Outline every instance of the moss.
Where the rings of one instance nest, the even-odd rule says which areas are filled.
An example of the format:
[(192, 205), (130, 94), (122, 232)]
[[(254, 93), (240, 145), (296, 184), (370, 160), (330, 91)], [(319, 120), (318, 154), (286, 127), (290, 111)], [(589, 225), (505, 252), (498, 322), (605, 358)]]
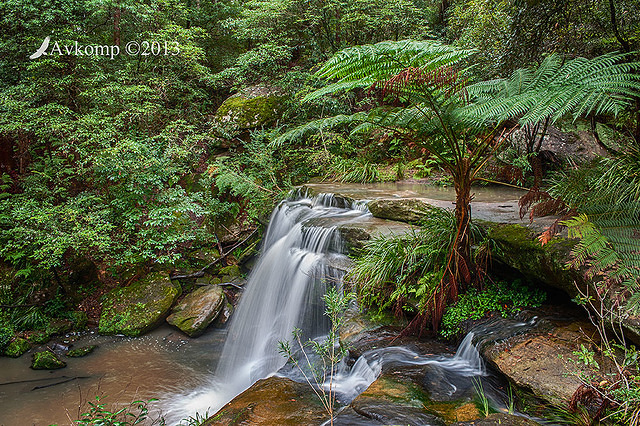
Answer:
[(99, 324), (99, 333), (104, 334), (123, 334), (132, 337), (136, 337), (152, 329), (163, 321), (175, 301), (181, 293), (180, 285), (170, 281), (166, 273), (158, 272), (149, 275), (143, 279), (127, 287), (116, 289), (110, 292), (105, 298)]
[(88, 321), (88, 317), (86, 313), (82, 311), (73, 311), (75, 312), (71, 312), (70, 316), (73, 323), (73, 330), (78, 331), (84, 330), (87, 326)]
[(42, 352), (38, 352), (33, 354), (32, 363), (31, 368), (38, 370), (51, 370), (58, 369), (66, 367), (66, 363), (58, 358), (53, 352), (49, 351), (44, 351)]
[(224, 101), (216, 113), (216, 117), (219, 121), (233, 123), (241, 129), (247, 129), (256, 128), (271, 124), (277, 120), (282, 113), (286, 97), (274, 95), (270, 96), (261, 96), (252, 98), (248, 98), (239, 95), (233, 96)]
[(97, 347), (97, 345), (89, 345), (91, 346), (87, 346), (71, 350), (66, 353), (66, 356), (71, 357), (81, 357), (85, 356), (94, 351)]
[(22, 356), (25, 353), (31, 348), (31, 344), (26, 340), (18, 337), (13, 340), (7, 347), (5, 351), (5, 355), (15, 358)]
[(42, 344), (47, 343), (50, 339), (50, 335), (47, 333), (43, 331), (37, 331), (30, 334), (27, 338), (27, 340), (33, 344)]
[(222, 277), (228, 277), (233, 278), (240, 277), (241, 273), (240, 268), (236, 265), (230, 265), (225, 267), (224, 267), (219, 271), (219, 275)]
[(542, 248), (540, 244), (535, 238), (534, 233), (530, 230), (519, 225), (501, 225), (493, 227), (489, 233), (489, 237), (499, 242), (503, 245), (508, 245), (521, 250), (525, 249), (530, 250), (541, 251)]

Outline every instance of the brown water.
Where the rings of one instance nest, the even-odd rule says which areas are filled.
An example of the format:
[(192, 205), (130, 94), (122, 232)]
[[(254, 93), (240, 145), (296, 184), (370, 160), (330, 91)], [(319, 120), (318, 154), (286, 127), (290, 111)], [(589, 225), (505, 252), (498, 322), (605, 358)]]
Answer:
[(213, 375), (225, 336), (226, 330), (211, 329), (204, 335), (196, 339), (190, 339), (176, 330), (164, 326), (138, 339), (114, 336), (83, 335), (75, 343), (75, 347), (94, 344), (99, 346), (93, 353), (81, 358), (65, 358), (68, 367), (53, 371), (36, 371), (29, 368), (31, 357), (29, 352), (18, 359), (0, 358), (0, 426), (48, 425), (52, 424), (69, 425), (88, 409), (87, 401), (95, 401), (95, 396), (100, 396), (107, 409), (114, 411), (135, 400), (160, 399), (150, 405), (151, 418), (157, 418), (164, 414), (163, 408), (171, 403), (172, 395), (180, 394), (185, 389), (199, 386)]

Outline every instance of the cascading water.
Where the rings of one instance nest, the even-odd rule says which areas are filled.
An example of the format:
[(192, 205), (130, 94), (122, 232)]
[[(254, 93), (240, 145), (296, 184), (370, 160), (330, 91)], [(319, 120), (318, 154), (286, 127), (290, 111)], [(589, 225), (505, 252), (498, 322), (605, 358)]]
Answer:
[[(306, 194), (293, 193), (290, 199), (284, 201), (274, 210), (264, 240), (263, 252), (249, 277), (247, 285), (230, 325), (228, 334), (213, 381), (202, 385), (202, 389), (180, 397), (171, 397), (175, 405), (168, 407), (167, 422), (187, 417), (195, 412), (213, 414), (225, 404), (258, 380), (276, 374), (287, 362), (279, 352), (279, 342), (290, 339), (295, 328), (302, 330), (304, 338), (321, 338), (327, 333), (329, 325), (325, 316), (322, 297), (328, 284), (341, 286), (343, 270), (332, 265), (344, 265), (348, 260), (342, 252), (342, 244), (337, 226), (359, 221), (370, 215), (366, 204), (324, 193), (310, 199)], [(482, 326), (469, 333), (462, 342), (454, 356), (430, 355), (423, 356), (405, 347), (389, 347), (367, 351), (349, 368), (343, 360), (330, 382), (341, 404), (347, 404), (368, 387), (388, 365), (430, 365), (442, 372), (438, 384), (449, 396), (473, 386), (470, 378), (486, 376), (484, 364), (476, 347), (487, 336), (505, 332), (510, 334), (532, 324), (514, 322), (507, 327)], [(280, 372), (296, 380), (304, 381), (294, 368)]]
[(214, 383), (205, 386), (206, 390), (196, 392), (181, 398), (167, 416), (179, 418), (187, 413), (208, 411), (212, 413), (256, 381), (274, 374), (284, 365), (286, 360), (279, 352), (279, 342), (290, 339), (295, 328), (302, 330), (304, 338), (314, 338), (327, 333), (328, 325), (322, 299), (328, 283), (340, 286), (343, 272), (332, 265), (343, 263), (348, 259), (342, 252), (342, 243), (336, 226), (341, 223), (348, 223), (369, 212), (360, 205), (353, 209), (350, 201), (327, 194), (321, 194), (313, 198), (300, 194), (292, 194), (292, 199), (285, 200), (274, 210), (264, 240), (263, 252), (250, 275), (243, 295), (231, 322), (226, 342), (215, 374)]

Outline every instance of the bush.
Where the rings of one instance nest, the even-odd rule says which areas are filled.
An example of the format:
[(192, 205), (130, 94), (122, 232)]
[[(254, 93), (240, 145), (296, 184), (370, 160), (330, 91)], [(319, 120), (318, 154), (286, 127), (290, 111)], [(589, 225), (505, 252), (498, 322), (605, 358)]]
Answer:
[(489, 286), (483, 291), (472, 289), (460, 297), (457, 302), (446, 310), (442, 320), (442, 328), (440, 334), (446, 338), (451, 338), (462, 332), (459, 326), (463, 321), (481, 319), (489, 313), (497, 313), (505, 317), (515, 314), (525, 307), (537, 307), (545, 300), (546, 294), (538, 289), (532, 289), (517, 280), (510, 284), (503, 282), (496, 282)]

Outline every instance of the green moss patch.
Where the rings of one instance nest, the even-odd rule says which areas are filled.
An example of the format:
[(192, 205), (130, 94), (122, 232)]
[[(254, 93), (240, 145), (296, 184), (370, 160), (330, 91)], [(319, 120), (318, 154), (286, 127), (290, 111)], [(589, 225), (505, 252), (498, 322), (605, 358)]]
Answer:
[(44, 351), (42, 352), (38, 352), (33, 354), (32, 363), (31, 368), (38, 370), (49, 370), (58, 369), (66, 367), (66, 363), (58, 358), (53, 352), (49, 351)]
[(26, 340), (22, 338), (16, 338), (8, 345), (5, 351), (5, 355), (15, 358), (22, 356), (25, 353), (31, 348), (31, 344)]
[(142, 280), (138, 281), (127, 287), (116, 289), (107, 294), (103, 303), (103, 308), (99, 323), (99, 333), (104, 334), (122, 334), (134, 337), (138, 336), (149, 331), (161, 323), (166, 317), (173, 304), (181, 293), (181, 287), (170, 280), (167, 274), (158, 272), (150, 274)]

